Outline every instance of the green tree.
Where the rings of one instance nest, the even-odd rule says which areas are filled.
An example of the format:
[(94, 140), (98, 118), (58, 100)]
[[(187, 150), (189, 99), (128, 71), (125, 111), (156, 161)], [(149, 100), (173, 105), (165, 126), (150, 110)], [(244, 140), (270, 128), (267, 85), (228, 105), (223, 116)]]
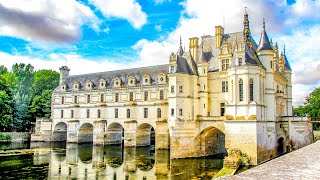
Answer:
[(7, 129), (8, 131), (10, 127), (11, 129), (13, 118), (13, 114), (12, 101), (10, 97), (7, 93), (6, 91), (1, 90), (0, 93), (0, 124), (1, 130), (4, 129), (2, 130)]
[(29, 124), (30, 116), (28, 110), (32, 100), (32, 92), (33, 94), (32, 88), (33, 80), (34, 68), (30, 64), (26, 65), (22, 63), (20, 64), (14, 64), (12, 68), (12, 72), (15, 77), (17, 80), (16, 87), (14, 90), (13, 98), (14, 114), (13, 128), (16, 130), (20, 131), (25, 129), (25, 127)]
[(7, 68), (3, 66), (0, 66), (0, 75), (1, 75), (8, 72)]
[(296, 116), (306, 116), (307, 114), (306, 115), (306, 110), (304, 106), (300, 106), (296, 108), (293, 108), (293, 115)]
[(305, 111), (308, 115), (308, 116), (320, 118), (320, 88), (316, 88), (306, 99), (306, 103), (307, 102), (305, 107)]
[(41, 95), (43, 91), (48, 90), (54, 90), (59, 84), (59, 77), (60, 77), (58, 72), (50, 70), (41, 70), (34, 73), (34, 81), (32, 86), (33, 90), (35, 96), (40, 95)]
[(41, 95), (39, 95), (35, 96), (30, 107), (30, 113), (32, 116), (33, 117), (43, 117), (50, 118), (51, 110), (51, 100), (52, 90), (44, 90)]

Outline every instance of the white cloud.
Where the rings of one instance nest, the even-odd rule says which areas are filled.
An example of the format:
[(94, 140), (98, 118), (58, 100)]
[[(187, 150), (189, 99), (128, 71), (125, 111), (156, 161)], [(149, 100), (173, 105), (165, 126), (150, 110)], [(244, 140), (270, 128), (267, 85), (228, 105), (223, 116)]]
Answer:
[(109, 34), (110, 30), (108, 26), (103, 30), (104, 33)]
[(18, 37), (30, 41), (67, 42), (71, 42), (77, 40), (81, 35), (81, 27), (83, 24), (87, 24), (97, 31), (99, 31), (99, 20), (89, 7), (82, 4), (74, 0), (66, 0), (62, 1), (50, 0), (31, 0), (27, 1), (15, 0), (0, 0), (0, 35)]
[(99, 9), (105, 17), (116, 17), (125, 19), (129, 21), (135, 28), (139, 28), (143, 26), (147, 21), (147, 17), (146, 13), (143, 12), (140, 4), (134, 0), (89, 0), (89, 2)]
[(165, 2), (170, 2), (172, 0), (154, 0), (154, 2), (156, 5), (161, 4)]

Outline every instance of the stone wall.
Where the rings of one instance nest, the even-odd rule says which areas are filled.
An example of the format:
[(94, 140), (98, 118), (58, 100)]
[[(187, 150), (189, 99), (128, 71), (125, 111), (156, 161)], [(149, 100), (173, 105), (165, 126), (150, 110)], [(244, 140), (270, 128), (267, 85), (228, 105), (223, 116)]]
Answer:
[(28, 132), (0, 132), (0, 136), (5, 137), (1, 139), (0, 138), (0, 142), (8, 142), (25, 141), (29, 141), (30, 139), (30, 133)]

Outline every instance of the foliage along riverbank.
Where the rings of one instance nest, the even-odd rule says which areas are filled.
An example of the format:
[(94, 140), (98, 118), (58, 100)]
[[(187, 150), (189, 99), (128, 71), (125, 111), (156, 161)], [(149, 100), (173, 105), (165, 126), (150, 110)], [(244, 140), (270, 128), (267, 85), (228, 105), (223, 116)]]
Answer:
[(29, 131), (31, 127), (31, 122), (35, 122), (36, 117), (50, 117), (51, 105), (51, 96), (52, 92), (59, 84), (59, 73), (51, 70), (43, 70), (35, 71), (33, 66), (29, 64), (27, 65), (22, 63), (20, 64), (14, 64), (10, 72), (5, 66), (0, 66), (0, 131), (10, 132), (17, 131)]

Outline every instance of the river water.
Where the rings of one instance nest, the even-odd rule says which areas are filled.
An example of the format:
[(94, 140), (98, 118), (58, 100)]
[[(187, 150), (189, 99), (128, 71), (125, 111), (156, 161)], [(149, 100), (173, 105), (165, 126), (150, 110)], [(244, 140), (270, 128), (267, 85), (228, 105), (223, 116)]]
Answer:
[(122, 180), (132, 180), (175, 179), (187, 180), (190, 179), (210, 179), (223, 167), (223, 155), (214, 156), (203, 158), (198, 158), (178, 159), (170, 160), (169, 154), (169, 150), (156, 150), (152, 147), (124, 148), (121, 146), (94, 146), (91, 144), (77, 144), (55, 143), (2, 143), (0, 146), (0, 179), (99, 179)]

